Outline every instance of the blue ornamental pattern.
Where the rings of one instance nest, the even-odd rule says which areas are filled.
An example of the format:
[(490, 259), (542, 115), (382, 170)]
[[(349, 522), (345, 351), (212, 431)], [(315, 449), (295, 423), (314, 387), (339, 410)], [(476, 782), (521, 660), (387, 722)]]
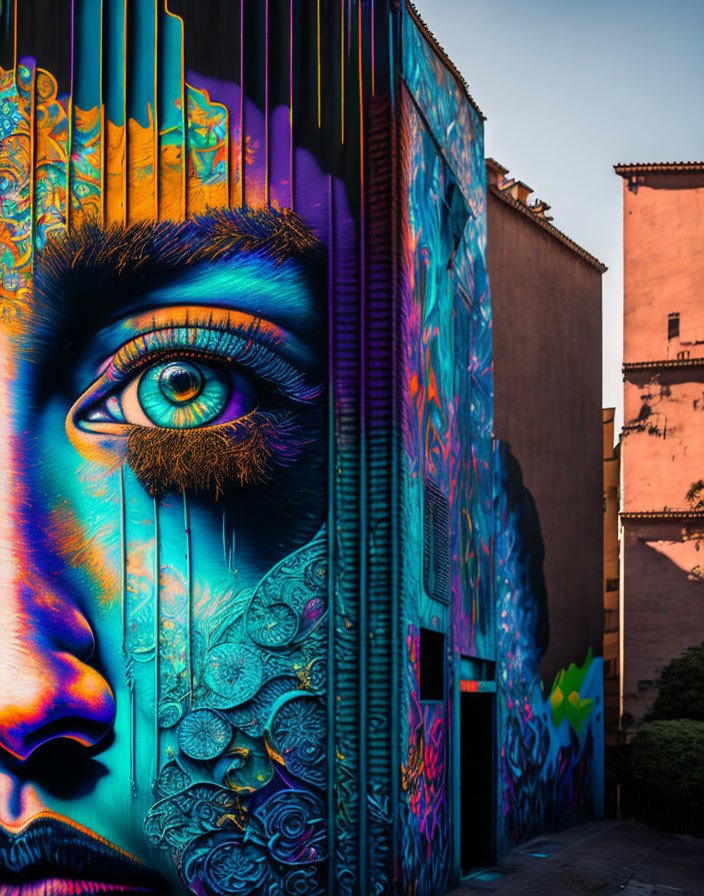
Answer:
[(170, 679), (182, 653), (192, 651), (193, 679), (191, 702), (185, 684), (178, 693), (163, 694), (159, 709), (160, 740), (166, 759), (154, 784), (155, 803), (145, 817), (144, 830), (151, 844), (170, 852), (185, 885), (194, 893), (204, 886), (207, 896), (238, 894), (281, 896), (322, 893), (327, 853), (327, 824), (323, 798), (327, 777), (327, 725), (323, 698), (326, 676), (327, 551), (325, 526), (311, 542), (280, 561), (248, 595), (237, 595), (238, 616), (230, 612), (217, 636), (190, 632), (178, 610), (170, 618), (179, 622), (161, 633), (160, 656)]

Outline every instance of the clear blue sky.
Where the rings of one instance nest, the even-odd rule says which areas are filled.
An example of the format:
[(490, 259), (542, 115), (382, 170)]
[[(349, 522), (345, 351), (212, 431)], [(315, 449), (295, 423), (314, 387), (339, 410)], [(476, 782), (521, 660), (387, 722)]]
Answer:
[(603, 398), (605, 405), (618, 407), (617, 422), (622, 423), (622, 181), (611, 167), (618, 162), (704, 160), (704, 0), (439, 0), (416, 0), (416, 6), (431, 30), (467, 80), (471, 94), (488, 119), (485, 126), (486, 151), (534, 189), (531, 199), (540, 198), (552, 205), (553, 224), (610, 267), (603, 280), (604, 369)]

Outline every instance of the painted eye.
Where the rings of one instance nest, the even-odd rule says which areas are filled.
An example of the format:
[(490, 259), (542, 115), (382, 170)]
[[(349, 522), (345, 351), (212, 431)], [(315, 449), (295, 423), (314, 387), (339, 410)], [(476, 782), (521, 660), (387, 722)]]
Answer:
[(256, 391), (244, 376), (233, 370), (220, 365), (186, 359), (172, 359), (166, 362), (154, 364), (135, 377), (120, 393), (114, 393), (101, 404), (93, 407), (85, 416), (86, 423), (118, 422), (143, 426), (176, 429), (190, 429), (207, 425), (215, 421), (228, 422), (243, 416), (253, 410), (257, 403)]
[(229, 383), (224, 372), (213, 367), (204, 365), (200, 366), (188, 361), (173, 361), (151, 367), (140, 377), (137, 388), (137, 396), (141, 409), (154, 425), (169, 428), (190, 428), (206, 424), (218, 417), (225, 408), (228, 399)]

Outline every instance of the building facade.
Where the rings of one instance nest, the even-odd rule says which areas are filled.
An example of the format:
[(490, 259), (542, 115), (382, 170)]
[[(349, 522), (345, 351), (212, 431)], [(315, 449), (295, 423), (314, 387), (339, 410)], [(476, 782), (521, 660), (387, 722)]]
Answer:
[(615, 816), (617, 812), (616, 769), (617, 748), (621, 742), (620, 729), (621, 706), (620, 702), (621, 644), (620, 565), (620, 443), (614, 445), (615, 431), (615, 408), (604, 408), (603, 413), (603, 584), (604, 631), (603, 640), (604, 672), (605, 795), (605, 809), (608, 816)]
[(57, 878), (174, 894), (276, 896), (437, 896), (533, 833), (598, 814), (601, 788), (601, 663), (577, 637), (573, 656), (544, 693), (539, 668), (547, 631), (540, 526), (514, 457), (494, 435), (491, 297), (486, 265), (487, 203), (483, 119), (465, 84), (408, 3), (360, 0), (344, 3), (208, 0), (78, 0), (72, 3), (25, 2), (3, 5), (0, 86), (0, 348), (3, 439), (0, 643), (0, 884), (48, 890)]
[(700, 502), (704, 450), (702, 446), (702, 410), (704, 406), (704, 306), (701, 300), (701, 283), (704, 271), (704, 163), (621, 164), (614, 167), (623, 180), (624, 236), (624, 425), (621, 444), (622, 483), (621, 510), (621, 590), (623, 609), (622, 728), (627, 733), (641, 722), (655, 698), (659, 673), (671, 659), (704, 640), (702, 541), (704, 537), (704, 507)]
[(494, 435), (509, 444), (522, 469), (523, 479), (535, 502), (545, 547), (544, 570), (550, 621), (550, 637), (540, 668), (546, 684), (552, 681), (558, 670), (591, 650), (601, 655), (601, 608), (602, 521), (601, 402), (601, 282), (605, 266), (559, 231), (547, 216), (548, 206), (539, 200), (529, 204), (531, 188), (510, 176), (504, 167), (488, 159), (487, 254), (492, 294), (494, 361)]
[(604, 582), (603, 595), (604, 619), (605, 726), (606, 740), (609, 745), (614, 745), (619, 725), (620, 709), (619, 703), (620, 657), (620, 610), (619, 605), (620, 577), (619, 524), (620, 467), (620, 445), (614, 445), (615, 430), (614, 426), (615, 408), (604, 408), (603, 413), (603, 510), (604, 514), (603, 541), (604, 562), (603, 567)]
[[(533, 542), (522, 541), (523, 550), (541, 558), (542, 574), (531, 586), (540, 610), (536, 618), (535, 676), (547, 694), (560, 692), (566, 668), (592, 679), (594, 716), (602, 724), (602, 510), (601, 375), (601, 282), (606, 267), (553, 225), (546, 202), (530, 200), (532, 189), (493, 159), (487, 159), (487, 261), (491, 290), (494, 375), (494, 433), (521, 486)], [(601, 740), (589, 745), (581, 729), (575, 756), (601, 752)], [(527, 810), (520, 823), (524, 836), (539, 831), (537, 819)], [(589, 807), (582, 805), (580, 813), (601, 812), (601, 799)], [(523, 744), (532, 742), (530, 729), (520, 732)], [(527, 767), (536, 760), (524, 753)]]

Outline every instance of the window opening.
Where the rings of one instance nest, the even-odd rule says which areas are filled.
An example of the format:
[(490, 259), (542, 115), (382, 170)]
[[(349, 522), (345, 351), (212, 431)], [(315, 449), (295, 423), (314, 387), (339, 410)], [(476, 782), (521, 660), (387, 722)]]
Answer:
[(668, 317), (668, 340), (679, 338), (680, 330), (680, 317), (679, 313), (670, 313)]
[(445, 697), (445, 635), (428, 629), (420, 628), (420, 701), (443, 701)]

